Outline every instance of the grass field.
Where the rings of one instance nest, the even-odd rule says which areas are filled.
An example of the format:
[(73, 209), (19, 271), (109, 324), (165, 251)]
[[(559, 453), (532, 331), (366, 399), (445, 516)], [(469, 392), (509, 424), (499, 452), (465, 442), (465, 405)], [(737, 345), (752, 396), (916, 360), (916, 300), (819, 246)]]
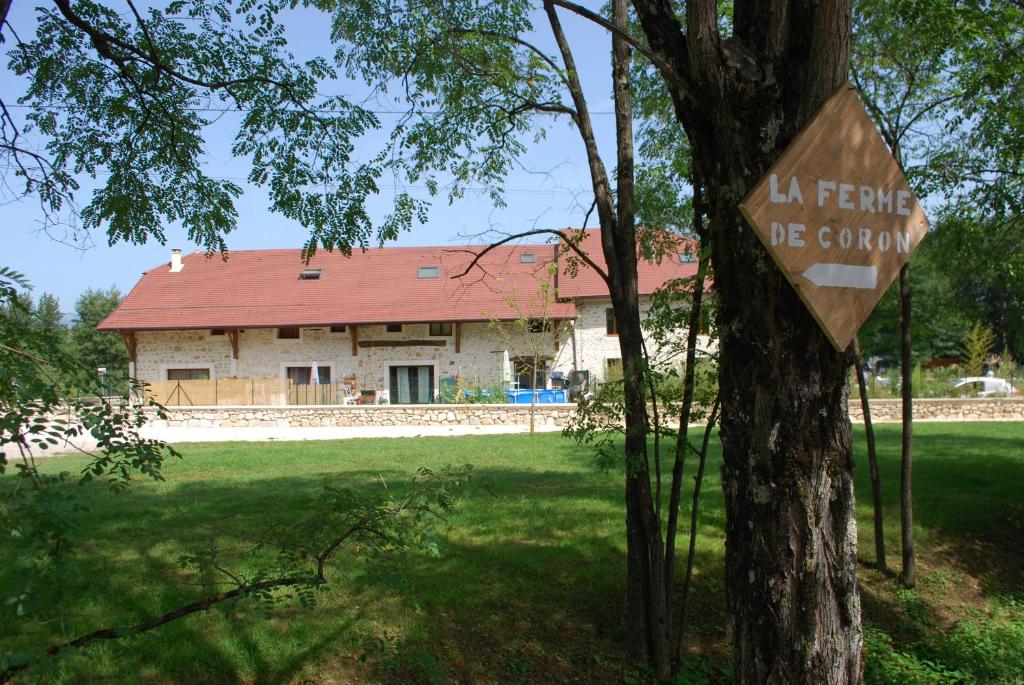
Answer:
[[(419, 466), (471, 463), (490, 491), (478, 491), (451, 516), (436, 557), (418, 551), (383, 560), (342, 553), (332, 566), (332, 581), (313, 607), (281, 606), (267, 616), (251, 601), (225, 605), (134, 638), (103, 643), (63, 657), (23, 678), (29, 682), (258, 683), (431, 683), (646, 682), (646, 674), (623, 659), (623, 591), (625, 556), (621, 475), (594, 470), (588, 452), (555, 434), (536, 435), (185, 446), (183, 460), (166, 466), (166, 483), (138, 482), (118, 496), (100, 487), (85, 488), (93, 527), (60, 587), (41, 588), (50, 606), (31, 620), (15, 618), (10, 607), (1, 608), (0, 652), (58, 642), (62, 628), (69, 637), (112, 624), (128, 624), (193, 599), (203, 591), (195, 577), (178, 566), (179, 555), (208, 546), (212, 535), (223, 549), (243, 547), (276, 522), (299, 519), (326, 483), (372, 489), (402, 486)], [(920, 581), (916, 590), (901, 590), (893, 578), (868, 567), (873, 557), (870, 498), (861, 432), (857, 434), (861, 574), (869, 683), (1024, 683), (1024, 423), (920, 424), (915, 428), (915, 499)], [(716, 682), (728, 678), (729, 662), (722, 578), (724, 516), (716, 452), (708, 469), (699, 532), (692, 629), (683, 683)], [(898, 426), (878, 427), (891, 569), (898, 568)], [(46, 461), (44, 469), (77, 471), (85, 461), (69, 456)], [(13, 587), (12, 568), (0, 567), (0, 588)]]

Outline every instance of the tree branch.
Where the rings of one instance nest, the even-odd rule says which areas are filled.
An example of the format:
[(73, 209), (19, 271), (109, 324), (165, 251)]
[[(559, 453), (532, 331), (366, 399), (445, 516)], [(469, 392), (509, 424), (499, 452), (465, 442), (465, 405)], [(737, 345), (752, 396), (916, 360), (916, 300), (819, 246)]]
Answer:
[(552, 58), (535, 45), (517, 36), (513, 36), (494, 31), (479, 29), (470, 29), (452, 28), (451, 31), (457, 34), (462, 34), (477, 35), (496, 38), (517, 44), (528, 49), (532, 52), (550, 67), (559, 77), (565, 85), (568, 85), (562, 71)]
[[(325, 565), (345, 541), (375, 521), (399, 515), (408, 508), (417, 495), (414, 487), (398, 505), (381, 510), (375, 510), (363, 516), (330, 542), (316, 557), (316, 573), (288, 575), (247, 584), (242, 584), (233, 589), (212, 594), (157, 616), (124, 628), (106, 627), (50, 647), (45, 650), (46, 657), (54, 657), (64, 650), (83, 647), (97, 641), (118, 639), (144, 633), (189, 615), (207, 610), (218, 604), (269, 590), (299, 585), (321, 585), (326, 583)], [(13, 663), (0, 672), (0, 683), (5, 683), (15, 674), (30, 667), (30, 662)], [(217, 565), (218, 569), (230, 577), (235, 577)]]
[[(588, 107), (570, 46), (562, 28), (554, 4), (555, 0), (544, 0), (544, 6), (549, 22), (564, 63), (569, 88), (577, 113), (576, 123), (585, 147), (600, 224), (602, 228), (602, 240), (607, 229), (615, 223), (614, 197), (607, 173), (596, 142)], [(606, 278), (606, 282), (611, 286), (610, 279)]]
[(608, 31), (619, 36), (632, 47), (642, 54), (661, 72), (666, 79), (674, 83), (685, 92), (689, 94), (693, 93), (687, 72), (679, 69), (655, 51), (633, 36), (625, 29), (621, 29), (598, 14), (568, 0), (549, 0), (554, 4), (597, 24)]
[(464, 270), (458, 274), (450, 277), (452, 279), (458, 279), (463, 277), (475, 267), (483, 256), (497, 248), (514, 240), (535, 235), (552, 235), (556, 237), (580, 257), (580, 259), (598, 274), (607, 285), (608, 281), (608, 274), (571, 240), (566, 236), (564, 232), (552, 229), (536, 229), (511, 235), (501, 240), (488, 245), (478, 253), (474, 253), (474, 258)]
[[(119, 55), (114, 51), (115, 47), (125, 52), (134, 60), (140, 60), (184, 83), (209, 90), (224, 90), (229, 92), (232, 87), (240, 85), (266, 85), (281, 89), (289, 99), (305, 113), (313, 114), (296, 95), (290, 83), (260, 76), (250, 76), (231, 79), (208, 81), (190, 76), (159, 60), (155, 53), (147, 53), (134, 45), (94, 26), (72, 11), (70, 0), (53, 0), (55, 5), (68, 22), (89, 36), (97, 52), (103, 57), (117, 64), (124, 64), (125, 60), (123, 55)], [(148, 39), (148, 30), (143, 29)]]
[(5, 25), (7, 24), (7, 17), (13, 0), (0, 0), (0, 45), (4, 42), (3, 30)]

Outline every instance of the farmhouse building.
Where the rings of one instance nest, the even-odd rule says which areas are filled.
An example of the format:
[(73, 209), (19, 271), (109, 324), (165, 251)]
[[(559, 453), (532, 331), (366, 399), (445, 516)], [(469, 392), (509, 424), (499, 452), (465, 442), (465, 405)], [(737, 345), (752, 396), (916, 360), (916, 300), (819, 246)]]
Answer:
[[(389, 247), (343, 254), (319, 252), (305, 264), (298, 249), (233, 251), (226, 260), (216, 255), (172, 253), (172, 261), (149, 270), (116, 309), (97, 328), (121, 333), (129, 352), (131, 376), (145, 382), (254, 378), (288, 379), (294, 384), (350, 383), (362, 390), (385, 391), (392, 403), (434, 402), (443, 380), (458, 377), (465, 383), (489, 387), (504, 382), (522, 388), (561, 386), (573, 371), (586, 371), (591, 381), (600, 381), (621, 365), (615, 327), (606, 285), (597, 273), (583, 263), (571, 264), (565, 249), (549, 243), (496, 247), (472, 263), (485, 246)], [(644, 305), (655, 290), (669, 280), (694, 275), (697, 266), (682, 248), (657, 262), (640, 259), (639, 290)], [(596, 265), (605, 268), (597, 230), (588, 230), (579, 246)]]

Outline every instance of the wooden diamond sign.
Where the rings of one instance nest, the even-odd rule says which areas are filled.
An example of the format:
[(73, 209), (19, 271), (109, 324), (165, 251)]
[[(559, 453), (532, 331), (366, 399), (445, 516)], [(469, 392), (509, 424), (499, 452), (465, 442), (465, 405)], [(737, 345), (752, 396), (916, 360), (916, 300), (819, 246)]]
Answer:
[(799, 133), (739, 208), (837, 349), (845, 350), (928, 230), (928, 222), (902, 171), (876, 130), (853, 86), (846, 82), (823, 105), (811, 122)]

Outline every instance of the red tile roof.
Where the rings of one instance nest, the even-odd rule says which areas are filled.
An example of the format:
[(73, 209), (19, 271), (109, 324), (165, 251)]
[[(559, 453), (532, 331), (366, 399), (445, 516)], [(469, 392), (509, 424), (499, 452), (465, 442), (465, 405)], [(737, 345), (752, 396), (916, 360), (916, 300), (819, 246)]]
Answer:
[[(349, 258), (339, 253), (320, 252), (305, 266), (299, 249), (231, 251), (227, 260), (197, 252), (182, 257), (183, 269), (173, 274), (166, 263), (147, 271), (117, 309), (98, 325), (99, 330), (153, 330), (276, 327), (503, 320), (545, 316), (539, 287), (554, 256), (554, 244), (497, 247), (482, 258), (478, 267), (459, 279), (450, 278), (463, 270), (482, 246), (450, 247), (391, 247), (355, 252)], [(608, 296), (606, 287), (598, 276), (585, 267), (572, 279), (559, 275), (559, 301), (548, 304), (546, 316), (553, 319), (575, 318), (576, 306), (563, 298)], [(647, 294), (666, 280), (689, 269), (675, 261), (675, 266), (646, 264), (641, 267), (641, 294)], [(597, 231), (588, 231), (583, 247), (603, 267)], [(418, 278), (418, 268), (425, 266), (439, 266), (439, 278)], [(301, 280), (298, 273), (305, 269), (323, 269), (319, 280)], [(533, 263), (523, 263), (522, 254), (534, 254)]]
[[(693, 248), (693, 241), (662, 230), (656, 237), (659, 243), (658, 248), (667, 253), (658, 261), (647, 261), (641, 252), (638, 262), (638, 294), (642, 296), (649, 295), (670, 280), (691, 277), (697, 273), (697, 261), (682, 261), (680, 255)], [(608, 298), (608, 288), (598, 273), (581, 264), (574, 275), (565, 265), (560, 270), (557, 285), (560, 298), (571, 299), (594, 298)], [(579, 249), (603, 270), (607, 271), (600, 238), (600, 230), (588, 229), (578, 245)], [(562, 248), (564, 259), (573, 253), (566, 248)]]

